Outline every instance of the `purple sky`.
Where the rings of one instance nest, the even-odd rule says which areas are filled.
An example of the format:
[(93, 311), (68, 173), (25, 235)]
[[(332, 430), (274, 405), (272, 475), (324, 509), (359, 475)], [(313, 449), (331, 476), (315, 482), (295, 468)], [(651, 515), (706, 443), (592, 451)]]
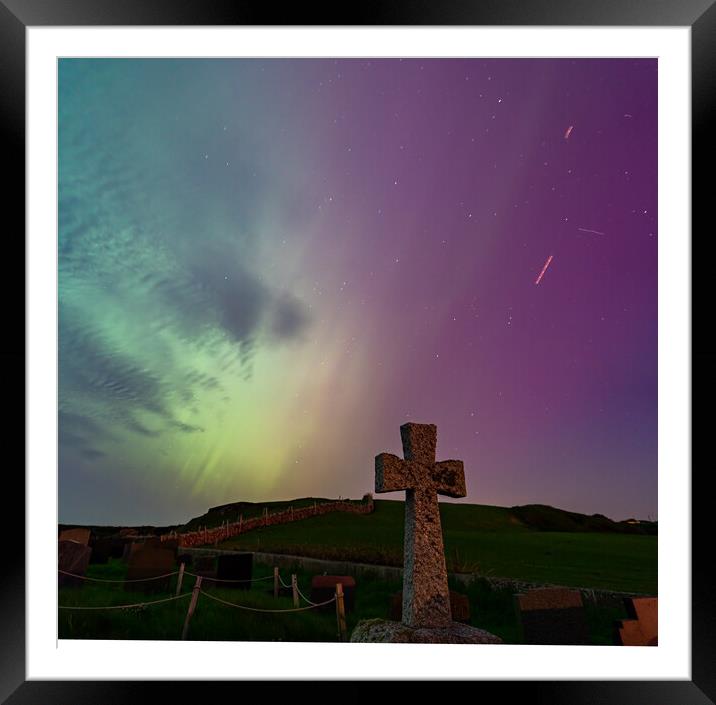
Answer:
[(224, 501), (315, 495), (357, 496), (372, 489), (374, 454), (400, 451), (399, 425), (408, 420), (438, 424), (438, 456), (465, 460), (469, 502), (505, 505), (540, 503), (617, 518), (657, 514), (657, 60), (410, 60), (65, 61), (60, 70), (60, 501), (63, 520), (175, 521)]

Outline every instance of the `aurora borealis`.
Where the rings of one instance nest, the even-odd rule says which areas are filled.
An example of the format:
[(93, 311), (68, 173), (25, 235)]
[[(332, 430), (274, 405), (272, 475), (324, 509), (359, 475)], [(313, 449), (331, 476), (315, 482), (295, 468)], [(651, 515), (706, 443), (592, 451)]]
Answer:
[(59, 520), (65, 522), (108, 524), (177, 523), (224, 502), (273, 500), (304, 496), (359, 496), (373, 489), (373, 457), (380, 452), (401, 453), (399, 426), (407, 421), (438, 424), (438, 458), (464, 459), (469, 503), (505, 505), (540, 503), (620, 519), (657, 513), (657, 62), (651, 59), (478, 59), (106, 60), (64, 59), (59, 61)]

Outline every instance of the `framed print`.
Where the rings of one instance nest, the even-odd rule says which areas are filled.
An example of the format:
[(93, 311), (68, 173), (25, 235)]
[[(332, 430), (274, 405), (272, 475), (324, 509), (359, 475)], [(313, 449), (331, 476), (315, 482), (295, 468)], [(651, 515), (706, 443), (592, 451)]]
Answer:
[[(7, 547), (3, 695), (10, 703), (168, 697), (179, 699), (234, 696), (247, 681), (339, 681), (451, 681), (558, 702), (712, 702), (715, 614), (703, 568), (708, 551), (702, 474), (691, 468), (691, 363), (701, 368), (697, 396), (708, 394), (711, 351), (699, 342), (691, 354), (691, 205), (705, 201), (702, 182), (689, 174), (707, 158), (713, 68), (709, 50), (716, 14), (711, 3), (611, 5), (462, 3), (421, 10), (398, 5), (343, 17), (288, 12), (279, 26), (253, 3), (213, 8), (69, 3), (59, 8), (5, 0), (0, 9), (5, 153), (14, 178), (7, 202), (27, 229), (26, 476), (12, 488), (25, 502), (26, 555), (15, 541)], [(8, 350), (7, 363), (18, 368), (21, 355)]]

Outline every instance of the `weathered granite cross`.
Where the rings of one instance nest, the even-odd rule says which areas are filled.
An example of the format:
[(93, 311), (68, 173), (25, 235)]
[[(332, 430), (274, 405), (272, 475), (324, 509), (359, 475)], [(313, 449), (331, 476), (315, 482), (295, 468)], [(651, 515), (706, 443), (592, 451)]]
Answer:
[(404, 461), (392, 454), (383, 453), (375, 457), (375, 489), (377, 493), (405, 490), (404, 561), (402, 621), (406, 626), (436, 628), (449, 626), (452, 622), (447, 575), (437, 494), (464, 498), (466, 491), (463, 462), (459, 460), (435, 461), (437, 434), (436, 425), (408, 423), (400, 427), (404, 456)]

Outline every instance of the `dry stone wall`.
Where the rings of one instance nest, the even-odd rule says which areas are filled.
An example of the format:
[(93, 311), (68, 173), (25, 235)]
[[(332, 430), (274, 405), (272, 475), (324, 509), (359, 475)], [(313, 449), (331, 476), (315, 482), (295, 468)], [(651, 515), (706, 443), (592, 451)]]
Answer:
[(337, 511), (359, 514), (368, 514), (373, 512), (374, 507), (372, 496), (360, 503), (339, 500), (334, 502), (315, 503), (306, 507), (296, 508), (291, 507), (281, 512), (269, 513), (265, 511), (263, 515), (232, 523), (225, 523), (217, 527), (200, 529), (202, 530), (178, 534), (174, 532), (160, 536), (162, 541), (177, 539), (180, 547), (192, 547), (217, 544), (236, 536), (258, 528), (293, 522)]

